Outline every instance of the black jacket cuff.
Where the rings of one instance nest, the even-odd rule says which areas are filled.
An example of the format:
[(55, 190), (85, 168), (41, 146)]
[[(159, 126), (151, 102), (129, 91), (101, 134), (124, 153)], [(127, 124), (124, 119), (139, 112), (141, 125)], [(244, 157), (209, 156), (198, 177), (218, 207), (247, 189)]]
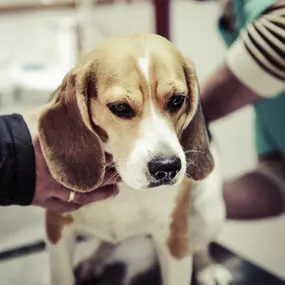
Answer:
[(27, 126), (22, 117), (22, 116), (14, 114), (15, 115), (1, 116), (0, 119), (0, 205), (21, 205), (23, 206), (31, 204), (34, 196), (35, 188), (35, 154), (30, 134)]

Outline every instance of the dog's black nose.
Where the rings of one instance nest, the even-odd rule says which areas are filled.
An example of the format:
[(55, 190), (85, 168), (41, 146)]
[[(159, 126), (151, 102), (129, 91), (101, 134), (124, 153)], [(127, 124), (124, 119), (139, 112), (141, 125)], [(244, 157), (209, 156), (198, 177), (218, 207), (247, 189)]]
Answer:
[(160, 181), (163, 180), (170, 180), (174, 178), (181, 169), (181, 160), (179, 157), (173, 156), (171, 157), (159, 157), (151, 160), (148, 164), (148, 168), (149, 172), (155, 179)]

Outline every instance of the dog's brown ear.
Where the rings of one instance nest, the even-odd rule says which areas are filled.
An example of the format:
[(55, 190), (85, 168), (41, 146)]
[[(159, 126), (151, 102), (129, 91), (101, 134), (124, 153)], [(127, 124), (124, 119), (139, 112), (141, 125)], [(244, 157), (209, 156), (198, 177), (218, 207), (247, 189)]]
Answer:
[(104, 170), (105, 162), (104, 150), (100, 139), (92, 127), (92, 123), (89, 111), (89, 101), (91, 96), (96, 96), (96, 79), (89, 75), (77, 75), (69, 73), (64, 79), (61, 85), (56, 92), (54, 101), (42, 114), (39, 121), (39, 138), (43, 154), (46, 160), (50, 171), (53, 177), (65, 186), (78, 191), (88, 191), (94, 189), (101, 182)]
[(185, 62), (184, 71), (188, 88), (189, 103), (188, 110), (188, 125), (184, 129), (181, 135), (180, 141), (183, 148), (186, 154), (187, 164), (187, 176), (194, 180), (200, 180), (205, 178), (212, 170), (214, 166), (214, 161), (211, 153), (209, 147), (209, 140), (208, 135), (206, 129), (204, 116), (202, 110), (199, 99), (199, 87), (195, 70), (193, 66), (190, 62), (186, 60)]

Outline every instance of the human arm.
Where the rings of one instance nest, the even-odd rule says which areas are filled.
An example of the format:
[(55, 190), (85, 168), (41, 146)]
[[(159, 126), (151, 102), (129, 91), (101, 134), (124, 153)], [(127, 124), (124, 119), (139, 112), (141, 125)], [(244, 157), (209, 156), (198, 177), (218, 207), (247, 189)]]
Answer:
[(225, 62), (206, 83), (202, 89), (202, 94), (201, 98), (204, 112), (207, 119), (210, 122), (220, 118), (246, 105), (255, 103), (266, 98), (270, 98), (279, 95), (285, 88), (285, 34), (284, 29), (280, 28), (282, 24), (284, 25), (285, 8), (281, 4), (280, 7), (272, 6), (262, 15), (245, 29), (241, 33), (239, 37), (227, 52)]
[[(103, 199), (116, 194), (118, 190), (116, 185), (118, 179), (114, 169), (107, 170), (102, 186), (89, 193), (76, 193), (74, 201), (69, 203), (67, 202), (71, 190), (66, 188), (53, 179), (49, 171), (41, 150), (38, 139), (33, 142), (28, 128), (22, 116), (17, 114), (0, 116), (0, 206), (20, 205), (25, 206), (31, 205), (40, 206), (52, 211), (61, 212), (67, 212), (75, 210), (86, 204)], [(106, 159), (111, 161), (111, 156)]]

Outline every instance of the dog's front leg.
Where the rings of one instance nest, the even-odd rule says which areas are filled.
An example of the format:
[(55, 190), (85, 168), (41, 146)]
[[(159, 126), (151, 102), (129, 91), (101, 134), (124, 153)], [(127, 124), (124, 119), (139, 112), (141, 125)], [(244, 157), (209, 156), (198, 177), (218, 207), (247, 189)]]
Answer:
[(47, 212), (46, 217), (46, 242), (47, 250), (49, 255), (50, 275), (50, 285), (74, 285), (75, 283), (73, 271), (73, 255), (76, 241), (74, 233), (72, 229), (72, 217), (65, 217), (58, 214)]
[(162, 277), (163, 285), (189, 285), (191, 280), (192, 272), (192, 263), (193, 259), (191, 254), (184, 257), (178, 258), (173, 255), (170, 250), (168, 245), (167, 238), (163, 239), (155, 237), (153, 237), (155, 246), (157, 251), (158, 259), (160, 264), (160, 268)]

